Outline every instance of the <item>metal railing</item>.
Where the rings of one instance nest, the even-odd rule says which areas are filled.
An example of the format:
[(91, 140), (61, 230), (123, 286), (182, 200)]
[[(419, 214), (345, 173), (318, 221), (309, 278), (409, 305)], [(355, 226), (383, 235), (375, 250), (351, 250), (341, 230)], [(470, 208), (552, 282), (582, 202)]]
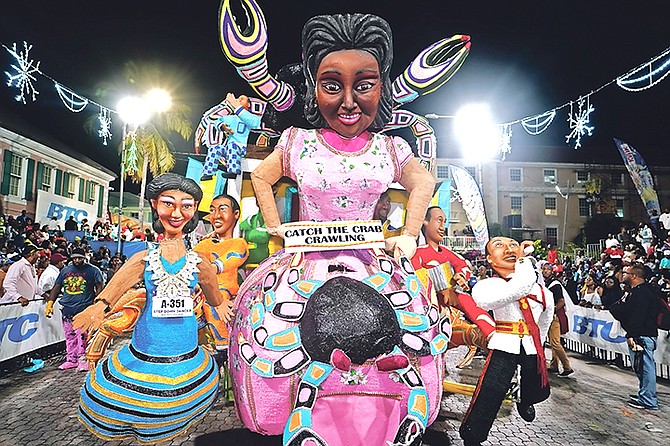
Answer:
[(444, 236), (442, 244), (453, 251), (458, 252), (463, 252), (473, 250), (479, 250), (479, 246), (477, 242), (475, 237), (471, 236)]
[(585, 250), (585, 255), (590, 258), (592, 258), (599, 259), (601, 254), (603, 251), (603, 242), (601, 241), (600, 243), (588, 244), (586, 245)]
[[(630, 357), (617, 352), (613, 352), (605, 349), (599, 348), (570, 339), (562, 339), (567, 350), (581, 354), (606, 363), (614, 364), (621, 368), (632, 371)], [(657, 377), (665, 379), (670, 379), (670, 365), (656, 362), (656, 373)]]

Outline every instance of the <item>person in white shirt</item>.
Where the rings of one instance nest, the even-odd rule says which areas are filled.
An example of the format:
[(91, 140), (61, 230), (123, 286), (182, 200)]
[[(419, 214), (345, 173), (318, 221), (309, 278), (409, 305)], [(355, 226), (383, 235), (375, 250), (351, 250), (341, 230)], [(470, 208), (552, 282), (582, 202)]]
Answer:
[(23, 247), (22, 258), (11, 265), (8, 270), (3, 285), (5, 291), (4, 295), (0, 299), (0, 303), (19, 303), (24, 307), (39, 294), (36, 271), (34, 266), (37, 261), (39, 248), (29, 242)]
[(665, 232), (666, 236), (670, 231), (670, 211), (666, 208), (665, 208), (662, 213), (659, 217), (659, 221), (661, 224), (662, 228)]
[(57, 277), (67, 261), (67, 257), (60, 253), (56, 252), (51, 254), (50, 263), (40, 276), (38, 280), (38, 286), (40, 294), (46, 299), (48, 299), (51, 290), (54, 286)]

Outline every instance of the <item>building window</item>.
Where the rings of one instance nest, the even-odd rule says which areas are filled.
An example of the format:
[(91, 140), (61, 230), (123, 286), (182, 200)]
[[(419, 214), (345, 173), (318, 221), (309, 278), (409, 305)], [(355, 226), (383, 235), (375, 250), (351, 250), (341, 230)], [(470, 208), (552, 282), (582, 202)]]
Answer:
[(623, 218), (624, 216), (624, 201), (623, 197), (615, 196), (617, 197), (613, 197), (613, 199), (615, 206), (615, 216), (618, 217)]
[(44, 191), (49, 192), (51, 187), (52, 170), (52, 166), (43, 165), (41, 174), (41, 178), (38, 178), (38, 189)]
[(97, 187), (96, 183), (92, 182), (88, 182), (88, 195), (86, 198), (86, 202), (90, 204), (95, 202), (96, 196), (96, 191)]
[(12, 154), (11, 166), (10, 171), (9, 194), (13, 196), (19, 196), (21, 188), (21, 184), (23, 165), (23, 158)]
[(437, 179), (445, 179), (449, 178), (449, 166), (447, 165), (438, 165), (436, 169), (437, 177)]
[(545, 210), (544, 211), (545, 215), (550, 216), (556, 216), (557, 214), (557, 202), (556, 197), (550, 196), (545, 196), (544, 199), (545, 204), (544, 206)]
[(522, 196), (510, 196), (511, 214), (515, 214), (521, 215), (522, 213)]
[(543, 175), (545, 184), (546, 183), (556, 183), (556, 169), (543, 169)]
[(611, 182), (613, 186), (622, 186), (624, 183), (624, 174), (622, 173), (611, 173), (610, 176)]
[(590, 203), (589, 203), (587, 198), (581, 198), (580, 196), (579, 201), (579, 213), (580, 217), (585, 217), (587, 218), (591, 216), (591, 208)]
[(472, 166), (464, 166), (465, 169), (477, 182), (476, 167)]
[(576, 174), (577, 183), (583, 183), (589, 180), (590, 176), (589, 172), (583, 171), (577, 171)]
[(510, 182), (521, 182), (522, 180), (522, 169), (520, 168), (510, 168), (509, 171), (509, 176)]
[(70, 198), (74, 198), (75, 194), (77, 179), (76, 175), (71, 174), (69, 175), (68, 176), (68, 181), (65, 187), (66, 196)]
[(548, 244), (555, 245), (553, 246), (558, 245), (558, 228), (554, 227), (548, 227), (546, 228), (545, 229), (545, 233), (546, 243)]

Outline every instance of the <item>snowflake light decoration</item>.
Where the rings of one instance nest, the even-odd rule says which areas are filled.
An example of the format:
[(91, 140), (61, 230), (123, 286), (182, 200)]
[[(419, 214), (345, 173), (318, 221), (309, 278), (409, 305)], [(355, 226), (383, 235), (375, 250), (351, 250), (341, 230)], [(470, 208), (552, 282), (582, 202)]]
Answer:
[(9, 72), (4, 72), (8, 77), (7, 86), (18, 88), (20, 93), (15, 97), (16, 101), (26, 104), (26, 96), (30, 95), (32, 101), (36, 101), (36, 95), (40, 93), (34, 88), (33, 81), (37, 81), (34, 73), (42, 74), (39, 68), (40, 62), (35, 63), (34, 59), (29, 59), (29, 52), (32, 48), (32, 45), (29, 46), (24, 40), (24, 50), (19, 53), (15, 42), (12, 49), (5, 47), (10, 54), (16, 59), (17, 65), (10, 65), (16, 71), (15, 75)]
[(110, 110), (101, 106), (98, 118), (100, 124), (100, 128), (98, 132), (99, 137), (103, 140), (103, 145), (107, 145), (108, 140), (112, 138), (111, 127), (111, 123)]
[(499, 153), (501, 154), (502, 160), (505, 160), (507, 154), (511, 153), (511, 145), (512, 129), (510, 124), (504, 124), (501, 128), (501, 141), (500, 145), (498, 149)]
[(588, 100), (588, 95), (586, 101), (586, 109), (583, 108), (585, 101), (582, 97), (578, 100), (579, 110), (576, 114), (573, 114), (572, 101), (570, 105), (571, 108), (568, 120), (571, 131), (566, 137), (566, 143), (569, 143), (571, 139), (575, 139), (575, 149), (581, 148), (581, 139), (585, 134), (591, 136), (595, 126), (589, 126), (590, 118), (590, 114), (595, 110)]
[[(133, 132), (131, 136), (131, 143), (127, 150), (124, 146), (122, 150), (126, 150), (126, 154), (124, 171), (125, 175), (131, 176), (135, 176), (138, 171), (138, 148), (136, 142), (136, 134)], [(125, 140), (123, 144), (125, 147)]]

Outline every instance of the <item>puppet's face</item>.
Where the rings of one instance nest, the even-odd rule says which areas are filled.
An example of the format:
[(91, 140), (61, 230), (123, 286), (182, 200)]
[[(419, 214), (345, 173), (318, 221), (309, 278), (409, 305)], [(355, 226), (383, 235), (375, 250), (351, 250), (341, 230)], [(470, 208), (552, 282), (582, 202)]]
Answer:
[(316, 75), (316, 98), (319, 110), (329, 127), (345, 138), (353, 138), (365, 131), (373, 122), (376, 116), (381, 95), (381, 82), (379, 66), (374, 56), (367, 52), (359, 50), (339, 50), (331, 53), (324, 57), (319, 66)]
[(241, 95), (237, 98), (240, 103), (240, 104), (244, 109), (249, 110), (250, 108), (250, 101), (247, 95)]
[(389, 195), (382, 195), (378, 201), (375, 207), (373, 214), (373, 219), (386, 220), (390, 211), (391, 207), (391, 201)]
[(214, 199), (210, 206), (210, 213), (209, 220), (213, 227), (215, 232), (219, 238), (227, 238), (232, 237), (232, 231), (239, 217), (239, 210), (234, 212), (230, 199), (225, 197)]
[(441, 243), (444, 237), (446, 217), (444, 212), (439, 208), (435, 208), (430, 211), (430, 216), (429, 220), (424, 220), (424, 232), (425, 237), (428, 242)]
[(180, 238), (183, 234), (183, 226), (193, 218), (197, 208), (197, 201), (190, 194), (177, 190), (168, 190), (161, 193), (157, 198), (151, 200), (151, 204), (157, 212), (158, 217), (164, 228), (164, 236), (167, 238)]
[(505, 237), (493, 237), (487, 244), (487, 250), (488, 252), (487, 259), (493, 270), (503, 277), (505, 277), (514, 272), (516, 260), (524, 255), (521, 246), (516, 240)]

